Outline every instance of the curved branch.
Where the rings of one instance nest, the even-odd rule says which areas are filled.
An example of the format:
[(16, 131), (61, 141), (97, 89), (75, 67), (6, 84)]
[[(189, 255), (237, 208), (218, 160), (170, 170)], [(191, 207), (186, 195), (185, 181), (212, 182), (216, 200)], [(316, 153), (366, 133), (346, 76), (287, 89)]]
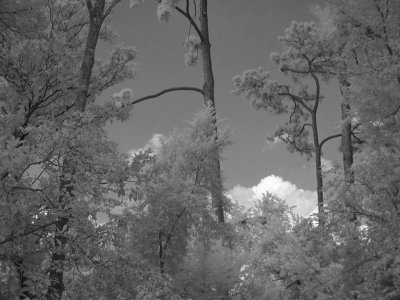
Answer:
[(289, 139), (282, 137), (284, 136), (279, 135), (278, 138), (282, 141), (287, 144), (289, 144), (293, 146), (297, 152), (302, 153), (304, 153), (310, 155), (311, 152), (313, 152), (313, 149), (309, 148), (299, 148), (295, 140), (293, 139), (292, 141)]
[(171, 88), (165, 89), (157, 93), (145, 96), (135, 100), (128, 104), (129, 105), (133, 105), (144, 101), (150, 99), (156, 98), (162, 95), (170, 92), (179, 91), (194, 91), (204, 95), (204, 91), (202, 89), (195, 87), (175, 87)]
[(321, 141), (321, 144), (320, 142), (319, 146), (320, 152), (324, 143), (332, 139), (339, 137), (343, 136), (342, 135), (341, 133), (333, 135), (332, 135), (328, 137)]
[(313, 110), (306, 104), (304, 102), (301, 98), (297, 96), (292, 94), (289, 92), (284, 92), (277, 94), (280, 96), (285, 96), (289, 97), (294, 101), (295, 101), (305, 108), (308, 112), (312, 113)]
[(355, 141), (355, 143), (360, 144), (366, 143), (366, 141), (362, 140), (356, 136), (357, 135), (353, 132), (351, 132), (351, 134)]
[(180, 7), (176, 6), (175, 5), (175, 9), (187, 19), (194, 28), (196, 32), (199, 36), (201, 40), (202, 43), (207, 44), (208, 44), (203, 35), (201, 31), (196, 23), (192, 17), (189, 12), (188, 5), (186, 7), (186, 11), (182, 10)]
[(299, 137), (303, 132), (304, 131), (306, 126), (308, 126), (312, 127), (312, 124), (310, 123), (304, 123), (299, 133), (296, 134), (295, 137)]
[(296, 112), (297, 104), (297, 102), (292, 98), (290, 99), (293, 101), (294, 107), (292, 112), (289, 118), (289, 122), (292, 123), (292, 118)]
[(351, 131), (351, 133), (357, 133), (355, 132), (358, 128), (359, 127), (363, 124), (359, 123), (355, 125), (354, 125)]
[[(385, 119), (393, 116), (394, 117), (400, 110), (400, 104), (393, 112), (389, 114), (384, 117)], [(399, 79), (400, 81), (400, 76)]]

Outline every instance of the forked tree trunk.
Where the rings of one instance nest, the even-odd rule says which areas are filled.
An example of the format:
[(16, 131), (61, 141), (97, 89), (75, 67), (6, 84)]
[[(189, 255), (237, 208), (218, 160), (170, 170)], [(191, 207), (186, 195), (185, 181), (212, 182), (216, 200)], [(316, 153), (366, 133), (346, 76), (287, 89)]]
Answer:
[[(62, 174), (60, 178), (60, 194), (58, 204), (58, 213), (62, 215), (57, 217), (54, 239), (54, 248), (51, 259), (50, 274), (49, 272), (50, 286), (48, 287), (47, 298), (50, 300), (61, 300), (64, 289), (63, 279), (66, 257), (65, 250), (68, 240), (66, 234), (68, 228), (68, 224), (71, 217), (68, 212), (68, 204), (74, 197), (72, 177), (74, 173), (74, 168), (70, 157), (65, 157), (63, 163)], [(93, 7), (91, 0), (86, 1), (90, 19), (89, 28), (85, 49), (80, 71), (79, 84), (76, 98), (75, 107), (76, 111), (84, 112), (86, 108), (86, 104), (93, 67), (94, 66), (95, 52), (100, 31), (104, 18), (105, 0), (96, 0)]]
[[(209, 37), (208, 22), (208, 8), (207, 10), (208, 0), (201, 0), (200, 7), (200, 28), (203, 38), (201, 46), (201, 52), (203, 71), (204, 83), (203, 87), (204, 95), (204, 103), (211, 108), (214, 113), (214, 117), (213, 122), (215, 126), (216, 139), (217, 137), (217, 126), (214, 92), (214, 80), (211, 56), (211, 46)], [(213, 171), (214, 177), (211, 183), (211, 193), (213, 204), (219, 222), (224, 223), (224, 203), (222, 189), (220, 158), (218, 148), (212, 153), (213, 167)]]

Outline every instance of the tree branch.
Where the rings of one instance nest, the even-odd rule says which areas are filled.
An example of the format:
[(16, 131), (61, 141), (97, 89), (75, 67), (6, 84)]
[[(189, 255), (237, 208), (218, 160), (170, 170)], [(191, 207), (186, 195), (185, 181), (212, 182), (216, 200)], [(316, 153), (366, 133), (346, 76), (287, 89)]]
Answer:
[(105, 11), (102, 16), (103, 20), (104, 19), (110, 14), (112, 10), (121, 0), (114, 0)]
[(332, 139), (339, 137), (343, 136), (342, 135), (341, 133), (333, 135), (332, 135), (328, 137), (321, 141), (321, 144), (320, 142), (319, 146), (320, 152), (324, 143)]
[(389, 114), (384, 117), (385, 119), (393, 116), (394, 117), (400, 110), (400, 104), (393, 112)]
[[(309, 148), (299, 148), (294, 138), (292, 141), (290, 138), (286, 138), (284, 137), (280, 134), (278, 137), (280, 140), (287, 144), (289, 144), (293, 146), (297, 152), (302, 153), (304, 153), (310, 155), (313, 151), (313, 149)], [(297, 137), (296, 135), (295, 137)]]
[(363, 140), (362, 140), (356, 136), (357, 135), (353, 132), (351, 132), (351, 134), (357, 144), (362, 144), (367, 142)]
[(157, 93), (145, 96), (137, 99), (128, 104), (129, 105), (133, 105), (144, 101), (150, 99), (156, 98), (164, 94), (176, 91), (195, 91), (203, 95), (204, 95), (204, 91), (202, 89), (194, 87), (175, 87), (171, 88), (165, 89)]
[(300, 131), (301, 132), (298, 132), (295, 136), (295, 137), (299, 137), (303, 132), (304, 131), (306, 126), (308, 126), (312, 127), (312, 124), (310, 123), (304, 123)]
[[(204, 38), (201, 31), (196, 23), (190, 14), (188, 4), (186, 7), (186, 12), (179, 7), (175, 5), (175, 9), (187, 19), (194, 28), (196, 32), (199, 36), (201, 40), (202, 43), (207, 44), (208, 44), (206, 40)], [(187, 4), (188, 2), (190, 0), (187, 0)]]
[(301, 98), (289, 92), (285, 92), (283, 93), (279, 93), (279, 96), (286, 96), (290, 97), (293, 101), (295, 101), (305, 108), (308, 112), (312, 113), (312, 109), (307, 105), (304, 102)]

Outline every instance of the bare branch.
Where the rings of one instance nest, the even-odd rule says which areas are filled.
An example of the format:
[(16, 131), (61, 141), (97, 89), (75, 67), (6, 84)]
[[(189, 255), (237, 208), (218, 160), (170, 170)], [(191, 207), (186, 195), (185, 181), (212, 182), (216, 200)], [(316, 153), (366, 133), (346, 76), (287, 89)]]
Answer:
[(321, 152), (322, 147), (324, 144), (326, 142), (332, 139), (339, 137), (343, 136), (342, 135), (341, 133), (333, 135), (327, 137), (323, 140), (321, 142), (319, 145), (319, 148)]
[(175, 87), (171, 88), (165, 89), (155, 94), (150, 95), (142, 97), (133, 101), (127, 105), (133, 105), (144, 101), (150, 99), (156, 98), (164, 94), (176, 91), (195, 91), (203, 95), (204, 95), (204, 91), (202, 89), (194, 87)]
[(186, 12), (179, 7), (177, 6), (175, 6), (175, 9), (181, 14), (186, 17), (186, 18), (194, 28), (196, 32), (199, 36), (201, 40), (202, 43), (207, 44), (209, 43), (205, 40), (203, 35), (198, 26), (190, 14), (188, 10), (188, 6), (186, 6)]
[(363, 140), (362, 140), (356, 136), (354, 132), (351, 132), (351, 134), (357, 144), (362, 144), (367, 142)]
[(400, 105), (398, 106), (397, 107), (393, 112), (389, 114), (384, 117), (385, 119), (393, 116), (394, 117), (400, 110)]
[(299, 133), (297, 133), (295, 137), (299, 137), (303, 132), (304, 131), (306, 126), (308, 126), (312, 127), (312, 124), (310, 123), (304, 123)]
[(279, 93), (279, 96), (286, 96), (290, 97), (293, 101), (295, 101), (305, 108), (308, 112), (312, 113), (313, 110), (306, 104), (304, 103), (303, 99), (302, 99), (299, 97), (290, 93), (291, 92), (287, 92), (283, 93)]
[(287, 144), (289, 144), (293, 146), (297, 152), (301, 153), (305, 153), (306, 154), (311, 155), (311, 152), (313, 152), (313, 149), (311, 148), (299, 148), (299, 146), (297, 144), (295, 139), (285, 138), (281, 133), (278, 137), (280, 140)]

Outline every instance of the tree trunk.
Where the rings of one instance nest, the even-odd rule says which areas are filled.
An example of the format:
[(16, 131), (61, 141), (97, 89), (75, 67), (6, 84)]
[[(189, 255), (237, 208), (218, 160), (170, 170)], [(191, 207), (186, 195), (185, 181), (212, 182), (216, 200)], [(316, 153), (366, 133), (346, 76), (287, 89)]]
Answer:
[(321, 158), (321, 148), (319, 142), (318, 132), (317, 121), (316, 111), (315, 109), (312, 113), (312, 124), (313, 140), (315, 151), (315, 163), (316, 173), (317, 189), (317, 193), (318, 213), (321, 214), (324, 212), (323, 199), (323, 181), (322, 177)]
[(341, 92), (343, 99), (341, 106), (342, 116), (342, 121), (346, 121), (342, 128), (342, 142), (343, 164), (345, 181), (350, 184), (354, 183), (354, 175), (352, 170), (353, 158), (353, 152), (351, 134), (351, 121), (348, 119), (350, 115), (350, 105), (347, 98), (348, 90), (350, 83), (346, 80), (341, 80)]
[[(343, 100), (341, 104), (342, 120), (344, 123), (342, 129), (342, 141), (341, 145), (342, 151), (343, 161), (344, 179), (348, 189), (354, 183), (354, 173), (352, 169), (353, 161), (352, 132), (351, 120), (349, 120), (350, 114), (350, 105), (348, 97), (350, 83), (345, 79), (340, 79), (340, 87)], [(344, 274), (344, 291), (347, 296), (350, 297), (352, 292), (356, 286), (360, 283), (359, 278), (360, 278), (359, 269), (354, 267), (354, 266), (358, 264), (361, 256), (360, 242), (355, 236), (348, 240), (347, 241), (346, 252), (344, 264), (346, 266)], [(350, 213), (349, 221), (353, 223), (354, 229), (357, 229), (357, 216), (355, 212)], [(348, 209), (353, 210), (352, 205), (349, 201), (349, 199), (345, 199), (345, 205)]]
[(58, 207), (56, 211), (58, 215), (55, 225), (54, 242), (54, 248), (52, 253), (50, 269), (49, 275), (50, 285), (47, 292), (47, 298), (50, 300), (60, 300), (64, 291), (63, 276), (66, 256), (65, 251), (68, 239), (66, 233), (68, 229), (69, 216), (67, 204), (74, 198), (72, 177), (74, 172), (72, 164), (68, 158), (66, 158), (63, 163), (62, 174), (60, 177), (60, 193), (58, 201)]
[[(353, 149), (351, 139), (351, 121), (346, 121), (342, 128), (342, 142), (343, 164), (345, 181), (350, 184), (354, 183), (354, 174), (352, 170), (353, 158)], [(344, 101), (341, 105), (342, 115), (342, 120), (348, 119), (350, 112), (350, 105)]]
[(103, 16), (105, 4), (105, 0), (97, 0), (94, 7), (88, 6), (88, 9), (90, 17), (90, 21), (89, 30), (88, 34), (83, 58), (81, 66), (80, 75), (79, 85), (77, 93), (76, 102), (76, 110), (83, 112), (85, 111), (91, 77), (95, 59), (95, 52), (96, 48), (101, 27), (104, 20)]
[[(68, 203), (74, 197), (73, 192), (73, 183), (71, 178), (74, 173), (74, 169), (70, 158), (66, 157), (63, 163), (62, 173), (60, 183), (59, 211), (62, 215), (57, 217), (55, 234), (54, 239), (54, 244), (55, 248), (52, 254), (49, 278), (50, 282), (47, 293), (47, 298), (51, 300), (61, 300), (64, 291), (63, 276), (66, 256), (64, 251), (68, 241), (66, 234), (70, 217), (65, 211)], [(80, 76), (78, 89), (76, 98), (75, 107), (76, 111), (84, 112), (86, 108), (86, 102), (88, 95), (89, 88), (95, 57), (95, 52), (100, 31), (104, 18), (103, 16), (105, 4), (105, 0), (96, 0), (93, 7), (91, 0), (86, 1), (90, 19), (89, 30), (80, 71)]]
[(163, 243), (163, 235), (161, 231), (159, 233), (159, 259), (160, 273), (162, 274), (164, 273), (164, 269), (165, 259), (163, 253), (164, 248)]
[(311, 75), (315, 83), (316, 88), (315, 97), (315, 102), (313, 107), (311, 110), (309, 109), (312, 119), (312, 125), (313, 141), (315, 152), (315, 166), (316, 170), (317, 192), (318, 213), (319, 215), (318, 220), (319, 226), (324, 224), (323, 214), (324, 210), (323, 193), (323, 183), (321, 163), (321, 155), (322, 155), (321, 151), (322, 145), (319, 141), (318, 129), (317, 118), (317, 113), (320, 101), (320, 83), (318, 77), (311, 71)]
[[(204, 39), (201, 46), (201, 51), (203, 71), (204, 81), (203, 89), (204, 93), (204, 103), (211, 108), (214, 113), (214, 117), (213, 121), (215, 126), (216, 139), (217, 137), (217, 125), (214, 92), (214, 79), (212, 67), (211, 52), (210, 50), (211, 46), (209, 37), (208, 22), (208, 10), (207, 8), (208, 0), (201, 0), (200, 9), (200, 27), (201, 33)], [(219, 222), (224, 223), (224, 209), (221, 176), (220, 158), (218, 148), (212, 154), (214, 172), (215, 176), (211, 183), (211, 192), (213, 204)]]
[[(354, 183), (354, 173), (352, 169), (353, 161), (352, 133), (351, 119), (349, 121), (350, 113), (350, 106), (348, 98), (348, 90), (351, 84), (345, 79), (340, 80), (341, 88), (341, 93), (343, 98), (341, 106), (342, 115), (342, 119), (345, 123), (343, 124), (342, 131), (342, 144), (341, 144), (343, 160), (344, 178), (346, 184), (350, 186)], [(355, 222), (357, 219), (356, 213), (352, 212), (349, 218), (351, 222)], [(352, 205), (347, 198), (345, 204), (347, 208), (352, 209)]]

